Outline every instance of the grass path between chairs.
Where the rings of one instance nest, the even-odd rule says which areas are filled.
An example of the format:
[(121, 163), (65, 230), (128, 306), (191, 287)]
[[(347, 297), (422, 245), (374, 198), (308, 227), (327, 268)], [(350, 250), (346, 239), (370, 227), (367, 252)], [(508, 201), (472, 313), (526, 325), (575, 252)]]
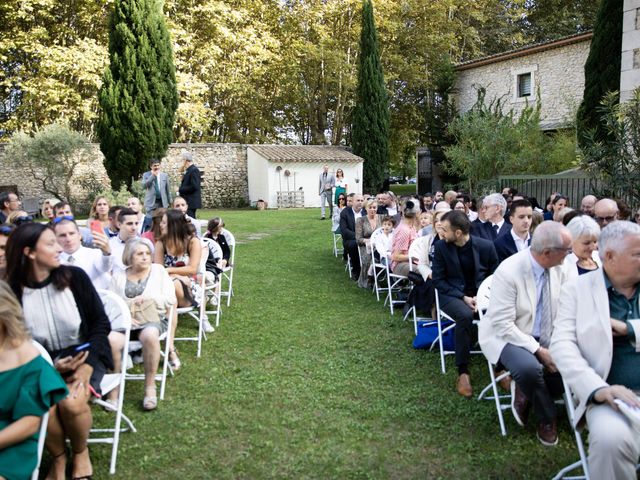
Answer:
[[(199, 218), (221, 215), (240, 243), (236, 250), (235, 294), (230, 307), (224, 307), (220, 326), (203, 346), (203, 357), (196, 359), (194, 342), (178, 343), (183, 369), (167, 384), (167, 396), (154, 413), (141, 412), (142, 382), (127, 383), (124, 410), (134, 421), (139, 433), (123, 433), (115, 479), (245, 479), (282, 478), (356, 479), (441, 478), (550, 478), (561, 467), (578, 459), (565, 415), (561, 419), (559, 447), (544, 448), (536, 441), (534, 428), (519, 429), (507, 411), (508, 437), (501, 438), (493, 403), (462, 399), (454, 393), (455, 374), (452, 357), (448, 359), (447, 375), (440, 374), (438, 354), (411, 349), (413, 326), (402, 322), (400, 312), (393, 317), (371, 292), (363, 291), (347, 278), (343, 263), (331, 254), (330, 221), (319, 221), (319, 210), (199, 212)], [(97, 445), (90, 447), (96, 479), (108, 479), (109, 446)], [(478, 392), (488, 379), (484, 359), (475, 355), (472, 367), (472, 383)], [(184, 334), (194, 327), (186, 319), (178, 327)], [(107, 415), (99, 411), (97, 421)]]

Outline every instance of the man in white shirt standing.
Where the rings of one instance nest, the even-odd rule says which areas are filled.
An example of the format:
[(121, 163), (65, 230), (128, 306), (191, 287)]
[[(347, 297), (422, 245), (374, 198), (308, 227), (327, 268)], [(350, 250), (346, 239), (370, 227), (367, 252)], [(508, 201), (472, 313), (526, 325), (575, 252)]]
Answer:
[(114, 274), (120, 271), (124, 272), (126, 268), (123, 262), (122, 257), (124, 250), (125, 243), (130, 239), (136, 237), (138, 234), (139, 221), (137, 213), (133, 210), (129, 208), (122, 208), (118, 215), (118, 220), (120, 228), (117, 235), (109, 239), (109, 244), (113, 258), (113, 266), (112, 271)]
[(145, 216), (142, 212), (142, 205), (140, 201), (137, 197), (131, 197), (127, 200), (127, 204), (126, 206), (136, 212), (139, 220), (138, 234), (139, 236), (142, 232), (143, 225)]
[(530, 245), (530, 230), (532, 222), (532, 206), (528, 200), (514, 200), (509, 213), (509, 216), (512, 227), (510, 232), (497, 238), (494, 243), (499, 260), (501, 262), (512, 255), (525, 249)]
[(105, 289), (109, 287), (111, 278), (112, 260), (111, 251), (107, 237), (102, 232), (92, 232), (93, 236), (93, 245), (98, 248), (89, 248), (82, 246), (80, 233), (77, 225), (74, 220), (69, 220), (63, 218), (55, 224), (54, 229), (56, 237), (63, 249), (63, 251), (60, 255), (61, 262), (66, 265), (73, 265), (78, 267), (85, 271), (92, 281), (95, 287)]

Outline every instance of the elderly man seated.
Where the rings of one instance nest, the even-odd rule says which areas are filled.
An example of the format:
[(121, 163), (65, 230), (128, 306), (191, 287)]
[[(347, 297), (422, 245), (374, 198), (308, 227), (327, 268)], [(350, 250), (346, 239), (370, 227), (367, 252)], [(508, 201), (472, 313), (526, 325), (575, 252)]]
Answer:
[(493, 278), (490, 304), (486, 315), (479, 325), (479, 342), (483, 352), (489, 361), (494, 364), (499, 363), (510, 371), (514, 381), (511, 386), (512, 394), (512, 412), (518, 424), (524, 426), (527, 421), (531, 403), (538, 421), (537, 435), (543, 445), (551, 446), (557, 443), (556, 411), (553, 397), (562, 393), (562, 383), (548, 349), (551, 337), (553, 316), (557, 309), (560, 288), (564, 279), (565, 269), (561, 266), (571, 247), (571, 236), (566, 226), (553, 222), (544, 222), (536, 229), (531, 242), (531, 246), (507, 258), (497, 269)]
[(640, 226), (626, 221), (614, 221), (601, 231), (598, 250), (604, 267), (582, 275), (568, 283), (562, 292), (553, 332), (550, 350), (560, 372), (579, 401), (575, 417), (576, 425), (581, 424), (585, 416), (589, 434), (589, 453), (588, 460), (590, 477), (600, 479), (636, 479), (636, 466), (640, 452), (640, 435), (637, 424), (629, 419), (616, 401), (621, 401), (632, 407), (640, 407), (640, 402), (636, 394), (640, 389), (640, 359), (637, 336), (640, 331)]

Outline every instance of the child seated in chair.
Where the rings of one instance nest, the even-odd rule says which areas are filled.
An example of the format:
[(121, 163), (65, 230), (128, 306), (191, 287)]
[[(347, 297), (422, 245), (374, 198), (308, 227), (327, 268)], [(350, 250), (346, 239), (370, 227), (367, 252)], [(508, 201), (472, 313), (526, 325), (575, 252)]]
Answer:
[(374, 254), (376, 261), (380, 261), (383, 265), (387, 265), (387, 259), (390, 257), (393, 238), (393, 230), (396, 223), (394, 217), (386, 215), (388, 216), (383, 217), (381, 224), (382, 233), (377, 236), (374, 243)]

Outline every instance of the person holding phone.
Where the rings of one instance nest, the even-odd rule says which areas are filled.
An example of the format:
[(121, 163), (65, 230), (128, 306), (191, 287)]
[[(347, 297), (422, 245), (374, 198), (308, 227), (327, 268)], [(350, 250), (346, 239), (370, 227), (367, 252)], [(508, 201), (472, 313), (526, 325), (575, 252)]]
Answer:
[(70, 393), (68, 397), (59, 403), (56, 413), (50, 416), (46, 441), (46, 446), (53, 458), (48, 478), (65, 478), (66, 460), (65, 438), (69, 438), (72, 452), (72, 478), (84, 478), (92, 476), (92, 467), (87, 444), (92, 418), (89, 402), (92, 394), (100, 395), (100, 382), (106, 370), (113, 367), (111, 349), (109, 343), (110, 324), (100, 299), (90, 279), (83, 270), (74, 266), (61, 265), (60, 258), (63, 251), (52, 228), (38, 223), (28, 223), (20, 226), (11, 234), (6, 247), (7, 268), (6, 279), (14, 293), (23, 304), (25, 325), (35, 340), (42, 344), (54, 360), (54, 367), (62, 376)]

